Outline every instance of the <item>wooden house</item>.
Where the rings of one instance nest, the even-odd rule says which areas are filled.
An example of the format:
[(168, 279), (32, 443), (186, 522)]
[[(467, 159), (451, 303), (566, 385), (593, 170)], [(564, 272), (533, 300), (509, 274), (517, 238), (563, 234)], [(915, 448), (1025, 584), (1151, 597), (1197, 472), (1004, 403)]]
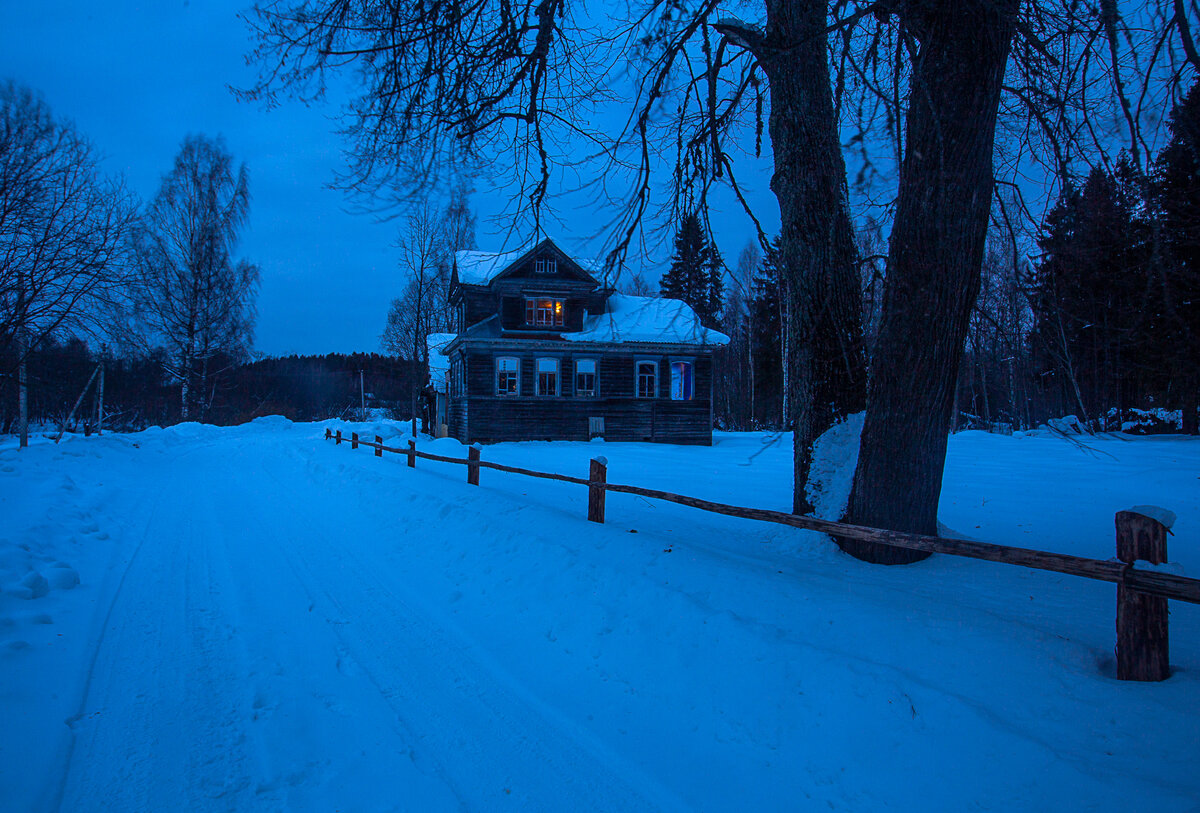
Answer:
[(601, 285), (591, 272), (563, 252), (552, 240), (546, 239), (531, 248), (507, 253), (459, 252), (455, 258), (450, 295), (456, 314), (456, 334), (435, 341), (442, 358), (434, 387), (445, 394), (445, 418), (449, 434), (463, 442), (527, 440), (584, 440), (599, 436), (608, 440), (711, 444), (712, 432), (712, 350), (728, 342), (727, 336), (703, 326), (690, 306), (675, 300), (620, 295)]

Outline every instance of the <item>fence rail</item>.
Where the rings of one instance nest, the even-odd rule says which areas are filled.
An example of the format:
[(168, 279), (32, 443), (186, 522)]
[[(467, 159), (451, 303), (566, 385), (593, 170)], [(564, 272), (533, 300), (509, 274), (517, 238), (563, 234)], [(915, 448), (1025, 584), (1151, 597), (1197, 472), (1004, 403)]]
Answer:
[[(1134, 561), (1144, 560), (1156, 565), (1166, 562), (1166, 528), (1158, 519), (1127, 510), (1116, 514), (1117, 558), (1103, 560), (971, 540), (915, 534), (860, 526), (771, 510), (739, 506), (638, 486), (607, 482), (607, 460), (597, 456), (591, 460), (588, 479), (482, 461), (478, 444), (469, 448), (467, 459), (416, 451), (415, 442), (409, 439), (407, 448), (384, 446), (381, 435), (368, 442), (353, 432), (349, 440), (354, 450), (360, 445), (374, 448), (376, 457), (388, 452), (406, 455), (409, 468), (419, 459), (467, 466), (467, 481), (477, 486), (479, 470), (483, 468), (589, 487), (588, 520), (604, 523), (606, 492), (624, 493), (678, 504), (705, 511), (751, 520), (764, 521), (856, 540), (1014, 565), (1114, 583), (1118, 586), (1117, 648), (1118, 678), (1134, 680), (1162, 680), (1169, 676), (1167, 661), (1167, 599), (1200, 604), (1200, 579), (1134, 567)], [(340, 445), (347, 439), (327, 428), (325, 437)]]

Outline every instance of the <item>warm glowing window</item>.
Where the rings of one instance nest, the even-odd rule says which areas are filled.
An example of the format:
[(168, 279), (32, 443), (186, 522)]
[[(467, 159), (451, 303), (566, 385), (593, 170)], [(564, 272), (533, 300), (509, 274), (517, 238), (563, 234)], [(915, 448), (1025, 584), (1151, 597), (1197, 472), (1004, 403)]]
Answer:
[(536, 362), (537, 379), (536, 384), (536, 391), (538, 395), (558, 395), (559, 359), (549, 358), (538, 358)]
[(691, 400), (694, 396), (694, 382), (693, 365), (691, 361), (672, 361), (671, 366), (671, 383), (670, 396), (672, 400)]
[(636, 376), (637, 398), (655, 398), (657, 394), (657, 362), (651, 361), (638, 361), (636, 367)]
[(519, 372), (520, 366), (519, 359), (512, 357), (498, 357), (496, 363), (497, 395), (519, 395)]
[(565, 309), (563, 300), (544, 298), (531, 298), (526, 300), (526, 324), (534, 326), (545, 326), (550, 327), (563, 326)]
[(575, 396), (595, 396), (597, 392), (596, 360), (592, 359), (580, 359), (575, 362)]
[(534, 269), (536, 273), (554, 274), (556, 271), (556, 259), (537, 259), (535, 263)]

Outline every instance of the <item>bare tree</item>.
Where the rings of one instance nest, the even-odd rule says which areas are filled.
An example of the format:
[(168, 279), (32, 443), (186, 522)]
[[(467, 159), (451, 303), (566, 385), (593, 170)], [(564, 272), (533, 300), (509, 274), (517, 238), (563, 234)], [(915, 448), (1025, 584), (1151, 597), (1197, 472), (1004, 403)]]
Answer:
[(54, 118), (45, 102), (29, 90), (9, 82), (0, 85), (0, 352), (14, 359), (17, 373), (20, 446), (28, 445), (27, 359), (30, 351), (50, 335), (64, 329), (88, 330), (101, 305), (124, 282), (126, 238), (135, 213), (131, 200), (120, 185), (101, 178), (92, 146), (68, 122)]
[[(826, 3), (766, 0), (764, 26), (717, 18), (716, 0), (678, 3), (650, 0), (604, 30), (593, 17), (579, 23), (568, 0), (527, 0), (468, 3), (456, 0), (386, 6), (328, 0), (316, 4), (260, 3), (251, 19), (260, 43), (255, 55), (266, 68), (262, 82), (244, 95), (271, 102), (281, 90), (312, 99), (324, 93), (327, 71), (350, 66), (360, 69), (365, 85), (346, 123), (354, 157), (345, 184), (366, 193), (428, 187), (479, 156), (486, 156), (496, 173), (509, 173), (518, 205), (538, 231), (556, 168), (575, 165), (588, 149), (608, 160), (612, 172), (598, 172), (593, 187), (606, 198), (609, 184), (629, 180), (628, 205), (610, 226), (613, 245), (607, 269), (618, 270), (650, 204), (659, 114), (669, 96), (677, 102), (680, 116), (666, 124), (676, 144), (672, 218), (683, 209), (707, 211), (707, 192), (713, 183), (735, 180), (732, 154), (723, 146), (748, 105), (763, 113), (764, 85), (771, 86), (769, 125), (776, 166), (772, 186), (780, 205), (791, 314), (795, 393), (787, 401), (796, 415), (796, 509), (806, 510), (805, 488), (812, 441), (835, 415), (861, 408), (865, 384), (857, 281), (843, 164), (827, 56)], [(612, 139), (592, 128), (592, 115), (617, 84), (632, 82), (634, 100), (626, 127)], [(612, 65), (634, 65), (638, 72), (616, 81)]]
[(185, 138), (173, 166), (147, 210), (138, 241), (139, 278), (134, 297), (136, 311), (147, 326), (150, 340), (166, 342), (168, 352), (164, 369), (180, 386), (181, 418), (188, 419), (196, 406), (203, 413), (210, 361), (219, 354), (236, 357), (246, 352), (252, 340), (255, 315), (254, 301), (259, 275), (257, 267), (233, 256), (249, 207), (248, 173), (244, 165), (236, 168), (223, 140), (194, 134)]
[(398, 264), (406, 282), (402, 296), (393, 300), (381, 340), (383, 349), (419, 364), (419, 374), (414, 376), (411, 397), (414, 437), (419, 392), (428, 375), (428, 336), (432, 333), (449, 332), (454, 325), (454, 316), (449, 301), (449, 288), (455, 252), (473, 248), (475, 243), (475, 219), (469, 208), (465, 190), (458, 188), (440, 214), (430, 203), (425, 202), (413, 208), (404, 221), (405, 227), (396, 244), (399, 251)]

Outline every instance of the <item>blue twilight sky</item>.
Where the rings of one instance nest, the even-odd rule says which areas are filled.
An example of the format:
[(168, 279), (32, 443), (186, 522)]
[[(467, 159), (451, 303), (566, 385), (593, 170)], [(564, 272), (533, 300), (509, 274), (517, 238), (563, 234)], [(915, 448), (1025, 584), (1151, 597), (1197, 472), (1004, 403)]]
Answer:
[[(377, 351), (388, 304), (402, 289), (393, 248), (400, 222), (382, 223), (368, 215), (351, 214), (343, 193), (324, 187), (344, 164), (334, 119), (336, 104), (310, 108), (294, 102), (270, 111), (235, 101), (226, 86), (249, 86), (255, 73), (243, 61), (250, 44), (247, 28), (236, 16), (250, 0), (107, 0), (0, 0), (0, 78), (10, 78), (41, 92), (56, 115), (70, 117), (105, 157), (106, 170), (124, 175), (131, 189), (145, 200), (152, 197), (186, 133), (223, 134), (234, 157), (249, 167), (253, 200), (239, 255), (259, 264), (262, 270), (256, 349), (269, 354)], [(557, 230), (569, 252), (598, 255), (604, 247), (585, 238), (609, 213), (559, 207), (563, 222)], [(502, 210), (501, 191), (476, 194), (471, 204), (480, 214), (478, 246), (487, 251), (504, 249), (505, 224), (488, 219)], [(753, 233), (750, 221), (731, 205), (727, 217), (714, 218), (717, 239), (730, 265)], [(774, 229), (779, 216), (769, 193), (759, 194), (755, 203), (767, 229)], [(769, 166), (756, 161), (764, 193)], [(647, 280), (656, 282), (660, 267), (645, 268)]]

